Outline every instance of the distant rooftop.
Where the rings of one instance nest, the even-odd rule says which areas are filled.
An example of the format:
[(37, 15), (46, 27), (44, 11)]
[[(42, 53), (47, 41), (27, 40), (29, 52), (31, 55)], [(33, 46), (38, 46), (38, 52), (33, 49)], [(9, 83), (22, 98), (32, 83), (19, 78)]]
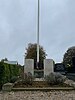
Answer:
[(16, 65), (19, 63), (16, 61), (4, 61), (4, 63)]

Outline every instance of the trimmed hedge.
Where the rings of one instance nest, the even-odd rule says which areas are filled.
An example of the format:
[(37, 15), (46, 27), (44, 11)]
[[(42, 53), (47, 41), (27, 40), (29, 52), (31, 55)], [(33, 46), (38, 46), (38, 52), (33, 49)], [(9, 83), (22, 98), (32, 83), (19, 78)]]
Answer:
[(2, 62), (0, 62), (0, 87), (1, 89), (2, 85), (8, 82), (11, 82), (11, 80), (14, 81), (12, 80), (14, 76), (15, 78), (16, 76), (16, 80), (20, 74), (20, 67), (18, 65), (14, 65), (6, 64)]

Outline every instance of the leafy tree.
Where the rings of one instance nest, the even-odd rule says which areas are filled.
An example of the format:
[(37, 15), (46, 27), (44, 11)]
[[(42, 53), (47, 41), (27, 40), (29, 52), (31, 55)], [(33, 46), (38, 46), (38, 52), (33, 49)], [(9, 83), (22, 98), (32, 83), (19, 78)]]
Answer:
[[(37, 56), (37, 44), (36, 43), (34, 44), (29, 43), (28, 46), (28, 48), (26, 48), (25, 58), (28, 59), (34, 59), (34, 66), (35, 64), (34, 68), (36, 68)], [(42, 46), (39, 46), (39, 69), (42, 69), (43, 67), (43, 60), (46, 58), (47, 54), (46, 55), (45, 51)]]
[(64, 65), (67, 67), (73, 67), (73, 58), (75, 58), (75, 45), (74, 47), (70, 47), (66, 52), (64, 55), (63, 60)]

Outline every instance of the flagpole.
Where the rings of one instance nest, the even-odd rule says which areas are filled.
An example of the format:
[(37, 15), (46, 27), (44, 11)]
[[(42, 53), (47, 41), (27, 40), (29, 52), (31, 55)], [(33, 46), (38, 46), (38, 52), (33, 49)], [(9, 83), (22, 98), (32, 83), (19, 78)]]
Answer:
[(38, 66), (39, 62), (39, 0), (38, 1), (38, 9), (37, 22), (37, 67), (40, 67)]

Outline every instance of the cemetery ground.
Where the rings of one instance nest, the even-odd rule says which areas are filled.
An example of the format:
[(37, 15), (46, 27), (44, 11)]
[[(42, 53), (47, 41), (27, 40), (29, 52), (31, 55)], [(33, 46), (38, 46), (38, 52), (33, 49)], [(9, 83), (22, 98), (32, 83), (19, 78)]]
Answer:
[[(52, 87), (51, 87), (50, 91), (49, 89), (48, 91), (49, 87), (46, 87), (46, 90), (41, 90), (43, 91), (39, 90), (36, 90), (36, 89), (32, 91), (33, 90), (23, 90), (24, 88), (21, 90), (20, 91), (21, 87), (19, 90), (13, 91), (15, 90), (11, 91), (0, 91), (0, 100), (17, 100), (15, 99), (20, 100), (75, 100), (75, 92), (74, 88), (69, 88), (71, 87), (67, 86), (68, 87), (66, 90), (66, 86), (63, 90), (63, 87), (61, 90), (60, 87), (55, 86), (54, 86)], [(56, 87), (57, 89), (54, 88)], [(18, 90), (18, 87), (17, 88)]]
[(32, 75), (31, 73), (25, 74), (24, 73), (24, 77), (20, 79), (15, 82), (13, 87), (14, 89), (14, 90), (18, 88), (20, 89), (21, 87), (21, 89), (26, 88), (36, 90), (33, 88), (37, 88), (35, 89), (40, 88), (38, 89), (42, 88), (40, 89), (44, 88), (42, 89), (47, 88), (47, 89), (52, 87), (55, 88), (53, 87), (57, 88), (55, 87), (59, 88), (57, 87), (61, 88), (62, 87), (68, 88), (72, 85), (68, 85), (73, 82), (69, 81), (68, 81), (67, 77), (63, 75), (62, 75), (59, 73), (53, 72), (48, 75), (42, 78), (37, 78), (33, 76)]
[(74, 89), (69, 85), (70, 83), (72, 82), (68, 82), (69, 83), (69, 84), (66, 84), (68, 83), (66, 82), (58, 84), (50, 84), (46, 81), (38, 81), (38, 80), (31, 82), (29, 82), (25, 81), (27, 82), (20, 80), (22, 81), (16, 82), (15, 83), (13, 87), (13, 89), (14, 91), (19, 90), (50, 90), (55, 89), (59, 90), (66, 89)]
[[(15, 99), (20, 100), (75, 100), (75, 92), (74, 88), (73, 88), (70, 86), (65, 84), (66, 85), (61, 84), (63, 85), (58, 84), (60, 85), (51, 85), (51, 86), (45, 82), (43, 81), (34, 81), (33, 84), (28, 86), (27, 84), (24, 88), (24, 84), (17, 84), (17, 85), (16, 87), (16, 83), (14, 87), (18, 89), (14, 89), (10, 91), (0, 91), (0, 100), (17, 100)], [(69, 80), (68, 79), (66, 83), (70, 83), (68, 84), (72, 85), (73, 82)], [(25, 89), (29, 87), (30, 89), (32, 86), (33, 90), (27, 90), (29, 89), (25, 90)], [(38, 87), (41, 88), (41, 89), (36, 90), (36, 88), (38, 88)], [(44, 87), (44, 85), (46, 89), (44, 90), (40, 90), (43, 89)], [(35, 87), (36, 87), (35, 89), (34, 87)]]
[[(41, 80), (39, 81), (35, 80), (37, 81), (32, 81), (32, 83), (28, 82), (31, 84), (27, 84), (26, 81), (18, 80), (20, 81), (15, 82), (14, 89), (13, 87), (11, 91), (0, 91), (0, 100), (17, 100), (15, 99), (20, 100), (75, 100), (75, 91), (73, 86), (73, 82), (75, 81), (69, 80), (68, 79), (63, 83), (65, 84), (53, 85), (49, 85), (46, 81), (42, 80), (41, 82)], [(26, 88), (31, 88), (34, 90), (29, 90)], [(37, 89), (38, 88), (40, 89)], [(44, 88), (46, 89), (43, 89)], [(26, 89), (28, 90), (25, 90)]]

